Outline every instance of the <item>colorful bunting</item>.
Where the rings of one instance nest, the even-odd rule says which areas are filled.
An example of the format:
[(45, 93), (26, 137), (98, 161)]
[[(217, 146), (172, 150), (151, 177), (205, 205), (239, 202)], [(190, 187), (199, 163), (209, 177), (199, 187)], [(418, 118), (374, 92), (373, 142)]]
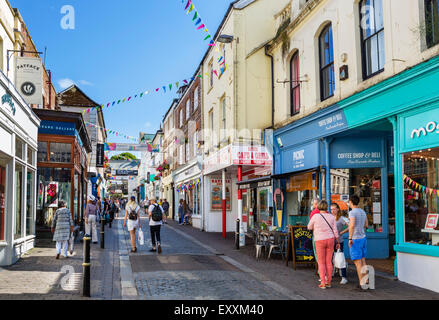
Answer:
[(437, 195), (438, 198), (439, 196), (439, 190), (433, 188), (429, 188), (425, 186), (421, 185), (410, 178), (406, 175), (405, 176), (404, 174), (403, 179), (407, 187), (416, 190), (416, 192), (422, 193), (428, 196), (432, 197), (434, 195), (432, 194)]

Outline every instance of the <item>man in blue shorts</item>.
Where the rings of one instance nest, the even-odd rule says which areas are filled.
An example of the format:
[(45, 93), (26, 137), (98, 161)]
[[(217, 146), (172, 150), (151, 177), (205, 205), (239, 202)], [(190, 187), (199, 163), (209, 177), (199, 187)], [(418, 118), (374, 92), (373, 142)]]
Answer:
[(366, 233), (365, 231), (368, 227), (368, 219), (365, 211), (358, 207), (360, 199), (357, 195), (353, 195), (350, 199), (349, 204), (352, 210), (349, 214), (349, 218), (350, 222), (349, 227), (349, 241), (350, 255), (356, 267), (361, 289), (367, 290), (368, 286), (366, 285), (367, 279), (367, 272), (363, 274), (362, 271), (366, 269), (367, 242)]

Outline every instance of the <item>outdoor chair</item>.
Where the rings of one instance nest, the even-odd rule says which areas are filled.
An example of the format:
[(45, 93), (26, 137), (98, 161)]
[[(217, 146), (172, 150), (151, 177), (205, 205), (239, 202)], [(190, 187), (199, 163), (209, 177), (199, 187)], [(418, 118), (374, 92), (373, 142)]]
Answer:
[(272, 253), (279, 254), (282, 256), (282, 260), (284, 260), (286, 251), (286, 245), (285, 247), (286, 241), (286, 236), (281, 234), (280, 232), (275, 232), (273, 236), (271, 238), (269, 244), (269, 256), (268, 254), (267, 260), (271, 258)]

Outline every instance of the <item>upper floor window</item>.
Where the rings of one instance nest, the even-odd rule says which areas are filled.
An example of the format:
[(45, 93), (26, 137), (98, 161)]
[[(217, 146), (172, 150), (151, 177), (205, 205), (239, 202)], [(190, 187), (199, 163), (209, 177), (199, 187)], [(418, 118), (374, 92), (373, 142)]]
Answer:
[(179, 123), (180, 121), (179, 125), (180, 123), (179, 127), (181, 128), (183, 125), (183, 115), (184, 115), (183, 113), (183, 109), (180, 109), (180, 117), (179, 121), (180, 119)]
[(366, 79), (384, 70), (385, 60), (384, 28), (382, 0), (363, 0), (360, 5), (361, 15), (361, 23), (360, 27), (361, 31), (362, 47), (363, 73), (363, 78)]
[(300, 82), (299, 59), (299, 54), (297, 51), (293, 56), (290, 63), (290, 68), (291, 90), (291, 116), (295, 115), (299, 113), (300, 113)]
[(320, 64), (320, 78), (321, 98), (321, 102), (333, 96), (334, 95), (335, 87), (334, 59), (333, 42), (333, 38), (332, 25), (330, 24), (326, 26), (320, 35), (319, 40)]
[(189, 98), (186, 102), (186, 121), (189, 120), (190, 116), (190, 109), (191, 99)]
[(212, 61), (209, 65), (209, 85), (211, 89), (213, 86), (214, 77), (213, 68), (213, 64)]
[(425, 27), (427, 47), (429, 48), (439, 43), (439, 0), (425, 0)]
[(194, 111), (198, 108), (199, 102), (199, 87), (197, 87), (194, 93)]

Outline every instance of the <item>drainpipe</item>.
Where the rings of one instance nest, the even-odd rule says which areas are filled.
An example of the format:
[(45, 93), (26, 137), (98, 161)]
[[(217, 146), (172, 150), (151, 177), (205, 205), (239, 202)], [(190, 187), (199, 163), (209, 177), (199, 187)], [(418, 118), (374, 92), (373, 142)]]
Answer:
[(274, 92), (275, 88), (274, 81), (274, 60), (273, 55), (269, 54), (268, 51), (270, 46), (266, 44), (265, 49), (265, 55), (269, 57), (271, 61), (271, 75), (272, 93), (271, 91), (272, 99), (272, 103), (271, 107), (272, 113), (272, 123), (271, 127), (274, 131), (274, 115), (275, 111), (274, 107), (275, 103), (275, 97)]

